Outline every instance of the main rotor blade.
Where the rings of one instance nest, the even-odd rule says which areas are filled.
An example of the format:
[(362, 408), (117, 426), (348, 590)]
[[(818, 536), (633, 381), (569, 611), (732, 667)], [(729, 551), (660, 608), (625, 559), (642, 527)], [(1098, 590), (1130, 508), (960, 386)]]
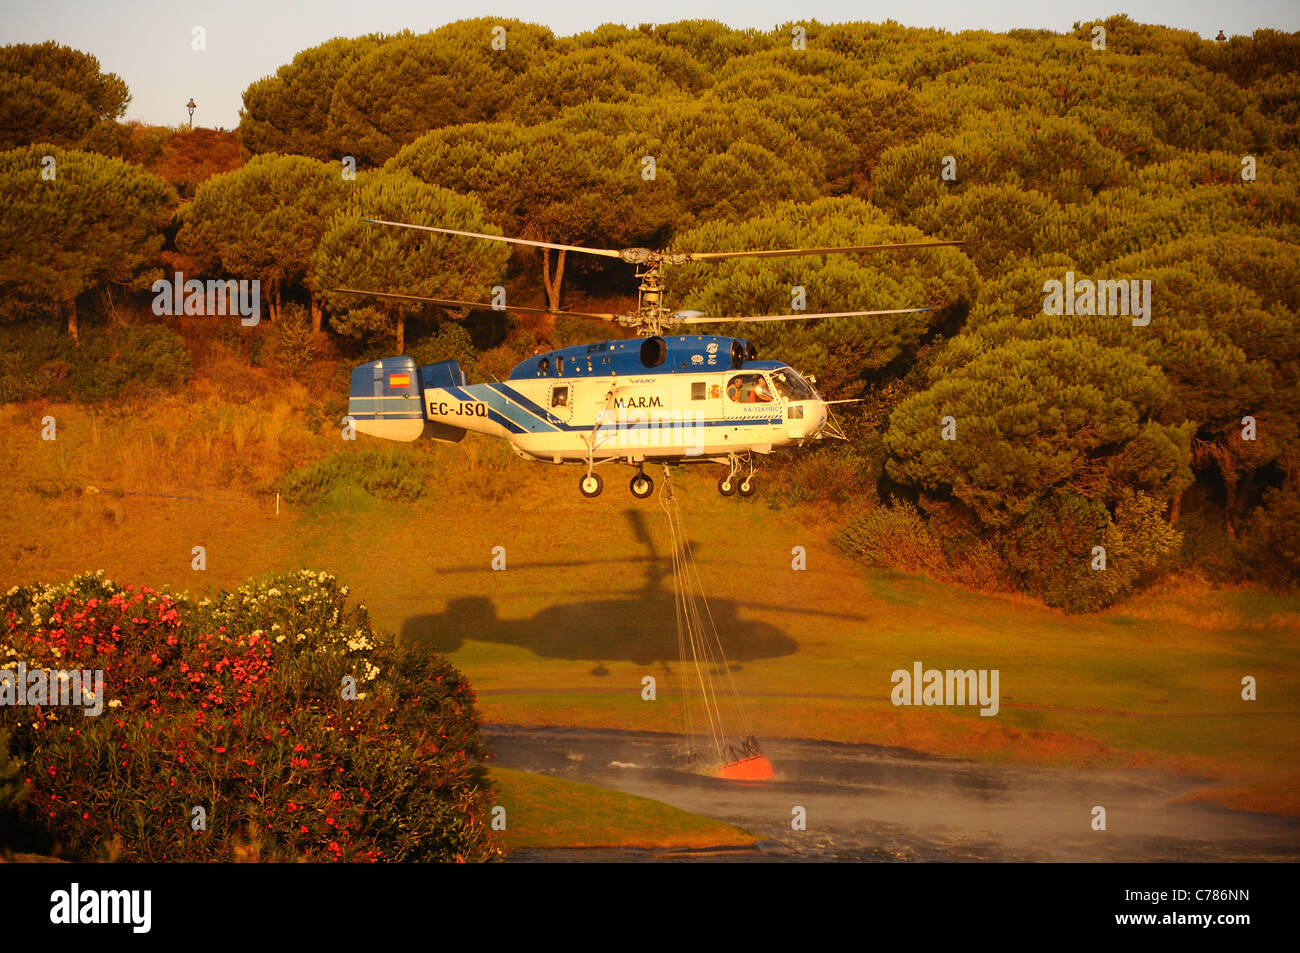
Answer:
[(490, 234), (397, 222), (385, 220), (364, 219), (365, 222), (403, 228), (497, 241), (520, 245), (583, 253), (607, 257), (623, 258), (622, 252), (616, 250), (595, 248), (523, 239)]
[(508, 305), (497, 307), (489, 303), (437, 298), (345, 288), (333, 288), (333, 292), (424, 302), (450, 308), (469, 308), (475, 310), (488, 310), (534, 314), (543, 314), (597, 319), (610, 322), (616, 321), (618, 316), (613, 314), (588, 313)]
[(961, 241), (943, 241), (941, 242), (914, 242), (849, 246), (720, 252), (688, 252), (684, 254), (688, 260), (716, 260), (745, 257), (771, 257), (820, 255), (838, 253), (854, 253), (922, 248), (955, 247), (965, 243)]
[(689, 316), (678, 319), (680, 324), (726, 323), (742, 323), (793, 320), (808, 320), (822, 318), (829, 318), (871, 316), (925, 312), (933, 310), (932, 308), (909, 308), (898, 309), (825, 313), (808, 313), (777, 315), (718, 317)]

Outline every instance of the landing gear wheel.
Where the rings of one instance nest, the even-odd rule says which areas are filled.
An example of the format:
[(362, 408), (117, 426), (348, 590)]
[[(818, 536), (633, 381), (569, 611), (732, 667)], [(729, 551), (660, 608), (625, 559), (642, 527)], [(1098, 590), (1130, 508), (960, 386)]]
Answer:
[(743, 497), (749, 498), (755, 493), (756, 487), (756, 482), (753, 476), (748, 476), (741, 481), (738, 487), (739, 494)]
[(721, 478), (718, 483), (717, 487), (720, 494), (725, 497), (730, 497), (736, 493), (737, 483), (735, 476), (730, 474)]
[(638, 473), (632, 477), (630, 484), (630, 490), (633, 496), (638, 499), (646, 499), (653, 493), (654, 487), (653, 479), (643, 473)]
[(603, 481), (601, 477), (594, 473), (590, 473), (581, 477), (579, 485), (580, 491), (584, 497), (591, 498), (599, 496), (603, 488)]

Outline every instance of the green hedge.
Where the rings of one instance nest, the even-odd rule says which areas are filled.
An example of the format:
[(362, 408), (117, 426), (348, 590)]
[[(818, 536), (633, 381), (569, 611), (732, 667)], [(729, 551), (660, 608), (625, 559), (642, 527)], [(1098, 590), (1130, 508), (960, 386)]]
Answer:
[(48, 322), (30, 321), (0, 326), (0, 403), (49, 398), (98, 402), (157, 387), (173, 392), (187, 383), (193, 370), (189, 349), (181, 335), (162, 325), (118, 326), (102, 330), (86, 329), (79, 345)]

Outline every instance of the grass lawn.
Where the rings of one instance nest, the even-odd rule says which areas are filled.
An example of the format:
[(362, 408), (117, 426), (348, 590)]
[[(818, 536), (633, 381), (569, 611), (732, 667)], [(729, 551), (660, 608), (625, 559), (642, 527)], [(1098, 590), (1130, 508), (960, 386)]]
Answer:
[[(368, 607), (378, 625), (429, 651), (444, 653), (471, 677), (487, 722), (681, 731), (680, 681), (665, 519), (656, 499), (634, 501), (619, 470), (607, 467), (605, 494), (593, 501), (578, 496), (576, 470), (519, 462), (499, 445), (469, 437), (462, 445), (413, 450), (438, 478), (430, 495), (415, 504), (384, 503), (355, 488), (315, 508), (274, 507), (274, 494), (225, 490), (201, 467), (174, 471), (160, 450), (156, 474), (145, 470), (147, 444), (166, 447), (163, 436), (140, 433), (138, 420), (89, 424), (71, 408), (62, 414), (58, 445), (40, 444), (36, 424), (10, 408), (0, 422), (0, 468), (7, 505), (0, 514), (0, 585), (58, 579), (100, 567), (116, 579), (202, 593), (270, 570), (309, 567), (336, 573)], [(799, 737), (889, 745), (954, 756), (1073, 766), (1153, 765), (1238, 782), (1232, 804), (1300, 812), (1300, 597), (1172, 583), (1097, 615), (1070, 616), (1017, 596), (988, 595), (864, 566), (832, 549), (830, 515), (810, 505), (774, 511), (762, 499), (719, 498), (709, 467), (678, 479), (683, 517), (739, 689), (759, 737)], [(927, 667), (999, 670), (1001, 710), (991, 719), (970, 708), (894, 707), (890, 673), (918, 661)], [(245, 451), (269, 468), (270, 441), (281, 450), (306, 438), (287, 424), (270, 434), (244, 433)], [(201, 500), (110, 494), (113, 486)], [(192, 546), (207, 548), (207, 571), (191, 570)], [(1242, 677), (1258, 680), (1258, 701), (1241, 700)], [(658, 679), (658, 700), (641, 700), (642, 678)], [(791, 569), (794, 546), (807, 549), (807, 571)], [(506, 570), (491, 569), (494, 547), (505, 549)], [(99, 481), (100, 494), (57, 489)], [(181, 443), (173, 455), (188, 467), (193, 456)]]
[(506, 809), (506, 829), (503, 835), (508, 848), (620, 847), (627, 848), (692, 848), (748, 846), (759, 839), (737, 827), (674, 808), (654, 800), (537, 774), (493, 767), (488, 774), (497, 795), (497, 803)]

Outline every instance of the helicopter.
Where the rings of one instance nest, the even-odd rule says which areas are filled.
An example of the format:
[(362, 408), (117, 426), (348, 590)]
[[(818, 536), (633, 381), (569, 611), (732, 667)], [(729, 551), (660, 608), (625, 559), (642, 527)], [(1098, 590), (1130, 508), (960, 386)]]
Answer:
[(756, 491), (755, 458), (783, 447), (797, 447), (828, 437), (844, 438), (830, 410), (833, 404), (818, 393), (815, 379), (778, 360), (759, 360), (755, 345), (744, 338), (677, 332), (689, 326), (876, 316), (930, 311), (927, 306), (880, 310), (718, 317), (691, 310), (670, 310), (665, 304), (664, 266), (747, 257), (809, 256), (957, 246), (958, 241), (925, 241), (865, 245), (711, 252), (658, 251), (645, 248), (611, 249), (557, 243), (377, 219), (365, 219), (370, 224), (620, 259), (637, 267), (638, 305), (634, 313), (593, 313), (438, 298), (338, 287), (340, 293), (429, 303), (455, 310), (488, 310), (596, 319), (634, 330), (639, 337), (603, 341), (537, 353), (516, 365), (506, 380), (470, 385), (456, 360), (417, 366), (410, 356), (391, 357), (357, 366), (351, 375), (348, 418), (357, 432), (394, 441), (432, 440), (455, 443), (471, 432), (504, 439), (524, 460), (583, 466), (578, 488), (584, 497), (597, 498), (604, 488), (598, 467), (619, 462), (636, 468), (628, 488), (635, 499), (646, 499), (654, 492), (654, 481), (645, 471), (645, 463), (717, 463), (727, 468), (716, 484), (720, 495), (750, 497)]

